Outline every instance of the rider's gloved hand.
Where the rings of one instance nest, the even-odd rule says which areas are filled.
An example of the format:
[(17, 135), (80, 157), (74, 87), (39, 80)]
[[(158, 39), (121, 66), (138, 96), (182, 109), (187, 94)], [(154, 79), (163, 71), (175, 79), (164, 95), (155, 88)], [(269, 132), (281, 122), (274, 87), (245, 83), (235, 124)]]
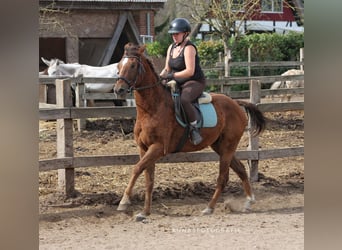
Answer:
[(162, 79), (166, 79), (167, 77), (168, 72), (167, 71), (166, 69), (163, 69), (161, 73), (159, 75)]
[(170, 72), (172, 73), (168, 73), (166, 77), (169, 81), (170, 80), (174, 79), (174, 73)]

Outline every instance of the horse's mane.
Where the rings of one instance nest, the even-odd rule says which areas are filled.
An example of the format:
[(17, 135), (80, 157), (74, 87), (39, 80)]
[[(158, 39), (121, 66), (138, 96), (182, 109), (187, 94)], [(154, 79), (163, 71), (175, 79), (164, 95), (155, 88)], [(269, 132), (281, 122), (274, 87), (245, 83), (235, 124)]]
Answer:
[(141, 46), (131, 43), (127, 43), (124, 48), (125, 52), (124, 55), (128, 56), (132, 56), (141, 57), (145, 58), (148, 64), (152, 70), (153, 74), (155, 75), (156, 79), (159, 79), (159, 75), (157, 74), (153, 63), (150, 58), (146, 57), (145, 53), (144, 55), (145, 46)]
[(147, 62), (151, 68), (153, 72), (157, 79), (159, 79), (159, 78), (158, 74), (157, 74), (153, 63), (150, 58), (146, 57), (145, 58)]

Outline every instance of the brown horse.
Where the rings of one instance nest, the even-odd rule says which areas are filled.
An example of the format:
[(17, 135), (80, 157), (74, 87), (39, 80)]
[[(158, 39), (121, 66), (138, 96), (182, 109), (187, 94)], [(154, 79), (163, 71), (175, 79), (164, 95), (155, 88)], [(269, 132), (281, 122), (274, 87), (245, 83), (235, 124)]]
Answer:
[[(162, 157), (175, 151), (185, 129), (176, 122), (173, 100), (169, 89), (162, 84), (151, 62), (144, 54), (145, 46), (140, 46), (129, 43), (125, 45), (124, 55), (118, 65), (119, 77), (114, 88), (118, 95), (130, 90), (134, 90), (137, 114), (134, 130), (134, 135), (140, 151), (140, 160), (135, 166), (126, 189), (118, 207), (121, 211), (126, 210), (131, 203), (130, 199), (137, 179), (144, 171), (146, 187), (144, 210), (136, 216), (137, 221), (142, 220), (150, 214), (154, 181), (155, 163)], [(201, 133), (203, 140), (200, 144), (195, 146), (188, 139), (180, 152), (198, 151), (210, 146), (219, 156), (219, 174), (216, 189), (213, 196), (206, 209), (202, 210), (202, 214), (211, 214), (223, 189), (228, 182), (229, 166), (235, 171), (242, 181), (247, 198), (245, 206), (247, 210), (254, 197), (244, 165), (234, 155), (248, 122), (246, 114), (240, 106), (243, 106), (250, 117), (252, 126), (251, 131), (255, 136), (265, 129), (265, 118), (255, 105), (247, 102), (233, 100), (226, 95), (213, 93), (211, 98), (217, 114), (217, 126), (210, 128), (202, 128)]]

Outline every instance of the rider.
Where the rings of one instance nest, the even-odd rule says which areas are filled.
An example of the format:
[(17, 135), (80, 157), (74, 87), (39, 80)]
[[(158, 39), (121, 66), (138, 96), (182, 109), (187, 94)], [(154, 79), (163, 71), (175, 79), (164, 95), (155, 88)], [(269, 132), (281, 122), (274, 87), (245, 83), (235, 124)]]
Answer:
[(195, 107), (191, 104), (201, 95), (205, 88), (206, 84), (205, 77), (201, 68), (196, 46), (192, 43), (188, 37), (191, 31), (191, 27), (189, 21), (184, 18), (176, 18), (170, 23), (170, 27), (168, 33), (172, 35), (173, 42), (169, 47), (167, 53), (165, 67), (159, 75), (163, 78), (172, 79), (176, 80), (178, 86), (180, 86), (181, 92), (180, 100), (189, 122), (191, 136), (191, 140), (194, 145), (197, 145), (202, 142), (202, 138), (200, 134), (199, 130), (196, 126), (197, 123)]

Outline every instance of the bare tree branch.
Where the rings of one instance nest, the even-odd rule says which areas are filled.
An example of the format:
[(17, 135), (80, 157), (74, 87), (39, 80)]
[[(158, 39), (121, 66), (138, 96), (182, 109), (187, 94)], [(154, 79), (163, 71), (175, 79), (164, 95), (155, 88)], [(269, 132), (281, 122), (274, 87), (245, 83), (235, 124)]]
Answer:
[(64, 18), (60, 18), (61, 15), (69, 15), (70, 11), (68, 10), (64, 10), (57, 8), (55, 2), (51, 4), (43, 7), (41, 5), (39, 8), (39, 32), (44, 32), (48, 31), (50, 32), (55, 31), (59, 31), (64, 33), (69, 36), (72, 36), (71, 31), (71, 24), (67, 24), (63, 19)]
[[(240, 37), (243, 30), (242, 28), (247, 20), (252, 20), (256, 15), (260, 14), (262, 6), (260, 0), (191, 0), (192, 6), (194, 6), (192, 13), (192, 17), (196, 22), (210, 25), (218, 37), (222, 39), (224, 45), (225, 57), (225, 64), (227, 65), (230, 58), (230, 52), (233, 48), (235, 43), (229, 44), (229, 40), (232, 36), (236, 37), (235, 41)], [(270, 6), (273, 8), (280, 8), (283, 6), (275, 6), (276, 3), (283, 4), (284, 1), (266, 0), (262, 2), (268, 7)], [(225, 76), (228, 76), (227, 69)]]

